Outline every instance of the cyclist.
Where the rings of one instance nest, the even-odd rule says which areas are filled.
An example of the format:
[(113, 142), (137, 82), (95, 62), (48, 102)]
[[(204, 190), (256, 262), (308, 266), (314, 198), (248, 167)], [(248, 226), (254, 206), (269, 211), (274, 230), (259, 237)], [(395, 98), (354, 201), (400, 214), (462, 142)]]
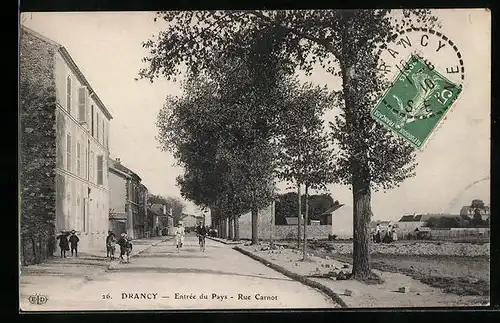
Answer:
[(182, 247), (184, 241), (185, 229), (183, 226), (183, 224), (181, 220), (180, 222), (179, 220), (178, 225), (175, 231), (176, 241), (176, 246), (179, 253), (181, 247)]
[(205, 251), (205, 238), (207, 234), (207, 231), (205, 227), (200, 222), (199, 224), (196, 228), (196, 232), (199, 239), (200, 251)]

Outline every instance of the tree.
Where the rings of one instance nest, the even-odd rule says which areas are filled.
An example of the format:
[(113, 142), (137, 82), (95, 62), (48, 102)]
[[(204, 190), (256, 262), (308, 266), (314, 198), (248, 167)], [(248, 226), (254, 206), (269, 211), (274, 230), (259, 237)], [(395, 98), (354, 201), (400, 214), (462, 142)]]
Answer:
[[(258, 76), (252, 64), (237, 59), (233, 59), (200, 74), (193, 73), (184, 84), (184, 96), (180, 98), (169, 98), (158, 116), (159, 139), (164, 149), (170, 150), (185, 169), (185, 174), (177, 179), (183, 196), (204, 207), (216, 208), (224, 221), (229, 218), (230, 225), (234, 224), (237, 233), (237, 218), (242, 211), (248, 209), (252, 210), (252, 243), (258, 244), (257, 227), (258, 210), (271, 201), (274, 196), (273, 181), (274, 153), (268, 137), (273, 127), (267, 124), (272, 120), (270, 112), (281, 98), (257, 81)], [(263, 96), (269, 99), (266, 110), (254, 99)]]
[(173, 224), (176, 225), (183, 217), (183, 211), (185, 206), (181, 199), (174, 197), (165, 197), (158, 195), (150, 194), (152, 195), (148, 195), (148, 204), (159, 204), (166, 205), (168, 209), (172, 209)]
[(332, 175), (330, 171), (333, 167), (331, 163), (333, 159), (332, 153), (329, 147), (327, 137), (324, 133), (322, 116), (325, 110), (329, 108), (332, 100), (331, 96), (325, 89), (305, 83), (302, 87), (290, 93), (289, 107), (284, 115), (278, 138), (279, 153), (277, 177), (284, 180), (297, 183), (298, 186), (305, 184), (305, 198), (304, 241), (303, 246), (304, 260), (307, 260), (307, 227), (309, 210), (308, 189), (313, 188), (324, 189), (332, 180)]
[(150, 56), (143, 58), (148, 67), (139, 71), (140, 77), (152, 80), (162, 74), (169, 78), (179, 74), (181, 63), (185, 63), (189, 70), (200, 71), (214, 65), (214, 58), (222, 52), (229, 52), (243, 55), (248, 52), (248, 38), (263, 33), (274, 36), (275, 44), (271, 56), (281, 71), (289, 71), (298, 68), (310, 73), (317, 63), (329, 72), (342, 78), (342, 90), (339, 94), (343, 107), (343, 113), (331, 126), (333, 130), (333, 140), (340, 148), (340, 153), (335, 161), (336, 181), (351, 185), (353, 193), (353, 224), (354, 228), (353, 273), (355, 278), (363, 279), (370, 275), (369, 236), (368, 229), (371, 216), (371, 189), (389, 189), (413, 175), (413, 148), (382, 127), (377, 126), (368, 114), (385, 85), (376, 69), (379, 57), (377, 50), (394, 30), (411, 26), (413, 17), (423, 25), (437, 21), (428, 10), (404, 10), (404, 18), (397, 20), (390, 16), (390, 10), (323, 10), (251, 11), (160, 12), (157, 17), (171, 23), (155, 41), (149, 40), (142, 45), (150, 51)]
[(427, 222), (427, 227), (432, 228), (436, 228), (438, 227), (439, 219), (436, 217), (430, 217)]
[(484, 209), (485, 205), (483, 201), (479, 199), (475, 199), (473, 200), (472, 200), (471, 204), (471, 208), (476, 209)]
[[(298, 201), (298, 196), (297, 192), (288, 192), (283, 194), (279, 194), (276, 204), (275, 215), (275, 225), (286, 225), (286, 217), (297, 217)], [(309, 202), (310, 214), (316, 216), (321, 214), (339, 202), (334, 200), (330, 194), (324, 194), (312, 195), (309, 198)], [(304, 211), (305, 205), (305, 194), (300, 197), (303, 201), (302, 206), (303, 204), (302, 212)], [(318, 219), (317, 216), (313, 218)]]
[(460, 227), (460, 217), (447, 217), (443, 216), (438, 219), (438, 224), (436, 225), (440, 228), (456, 228)]

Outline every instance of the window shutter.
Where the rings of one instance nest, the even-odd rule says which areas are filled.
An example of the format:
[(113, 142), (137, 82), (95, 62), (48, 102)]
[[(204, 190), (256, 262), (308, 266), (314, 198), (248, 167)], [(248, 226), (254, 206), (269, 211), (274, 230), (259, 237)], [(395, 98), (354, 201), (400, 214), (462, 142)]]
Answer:
[(103, 185), (103, 157), (102, 155), (98, 155), (97, 158), (97, 164), (98, 169), (97, 176), (97, 184), (102, 185)]
[(85, 87), (80, 87), (78, 90), (78, 96), (79, 116), (79, 121), (82, 123), (87, 122), (86, 108), (87, 94), (87, 88)]

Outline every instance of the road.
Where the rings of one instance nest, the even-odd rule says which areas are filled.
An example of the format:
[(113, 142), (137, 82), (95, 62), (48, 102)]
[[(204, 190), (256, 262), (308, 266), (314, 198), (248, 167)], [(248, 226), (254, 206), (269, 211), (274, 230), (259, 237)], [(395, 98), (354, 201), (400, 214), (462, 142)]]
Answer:
[(26, 310), (120, 310), (217, 309), (288, 308), (329, 308), (340, 307), (326, 295), (291, 279), (234, 250), (230, 246), (207, 239), (205, 252), (200, 252), (196, 237), (186, 237), (185, 244), (180, 252), (176, 251), (173, 241), (162, 242), (131, 258), (130, 263), (117, 264), (114, 269), (96, 276), (76, 288), (56, 286), (65, 286), (53, 282), (45, 286), (37, 285), (35, 289), (38, 293), (47, 295), (49, 299), (44, 305), (32, 305), (21, 298), (21, 307)]

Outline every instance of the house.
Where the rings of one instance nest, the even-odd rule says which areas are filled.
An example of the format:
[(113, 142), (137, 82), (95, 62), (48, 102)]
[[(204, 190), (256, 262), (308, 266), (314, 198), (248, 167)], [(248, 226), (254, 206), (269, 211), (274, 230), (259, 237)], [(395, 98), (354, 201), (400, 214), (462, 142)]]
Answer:
[(153, 235), (161, 235), (161, 231), (166, 228), (168, 236), (174, 234), (174, 223), (173, 219), (172, 210), (167, 207), (167, 205), (161, 204), (151, 204), (148, 209), (148, 217), (151, 217), (153, 225)]
[(110, 161), (109, 170), (110, 196), (110, 211), (109, 220), (111, 230), (118, 234), (125, 232), (134, 239), (142, 238), (146, 236), (147, 216), (147, 191), (144, 192), (145, 186), (141, 184), (141, 178), (134, 172), (122, 164), (119, 158)]
[(332, 213), (331, 222), (331, 234), (336, 236), (342, 239), (353, 238), (353, 207), (349, 205), (345, 204), (339, 204), (337, 209)]
[(459, 217), (457, 215), (447, 214), (414, 214), (412, 215), (405, 215), (396, 223), (397, 227), (402, 232), (406, 232), (415, 231), (416, 229), (421, 230), (427, 230), (429, 226), (429, 220), (434, 218), (438, 220), (444, 218), (455, 219)]
[(325, 211), (318, 216), (320, 221), (320, 224), (325, 225), (331, 225), (332, 223), (332, 216), (334, 212), (343, 206), (343, 204), (336, 203), (330, 208)]
[[(20, 134), (21, 156), (20, 167), (21, 205), (21, 223), (28, 224), (27, 212), (32, 214), (40, 211), (39, 217), (49, 217), (37, 229), (49, 235), (60, 230), (76, 230), (80, 239), (80, 247), (82, 251), (91, 248), (101, 248), (107, 234), (108, 224), (108, 187), (109, 129), (112, 116), (69, 53), (63, 46), (24, 26), (20, 28), (20, 95), (29, 95), (29, 90), (33, 91), (32, 97), (20, 97), (20, 117), (21, 123)], [(22, 248), (21, 255), (25, 251), (26, 243)]]

